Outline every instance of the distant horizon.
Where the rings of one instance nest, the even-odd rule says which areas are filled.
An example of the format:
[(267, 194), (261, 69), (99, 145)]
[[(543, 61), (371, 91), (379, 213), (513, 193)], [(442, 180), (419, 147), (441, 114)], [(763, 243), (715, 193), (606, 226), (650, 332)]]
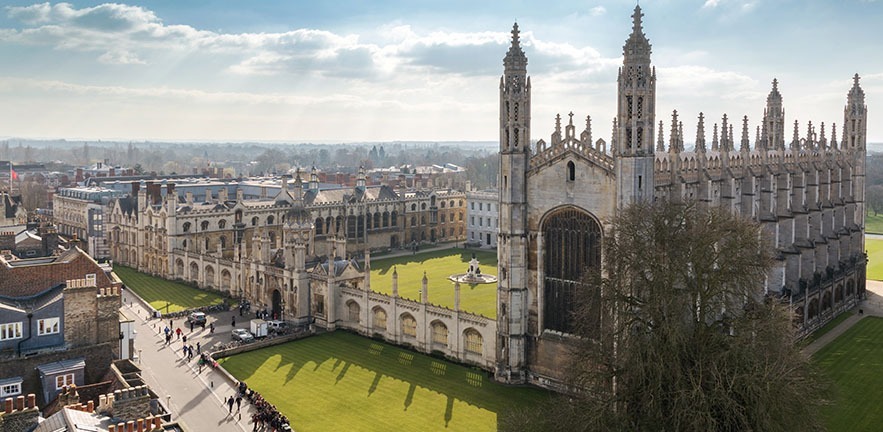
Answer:
[[(328, 143), (407, 141), (495, 141), (499, 133), (499, 83), (513, 22), (517, 17), (532, 83), (532, 139), (547, 139), (554, 130), (554, 115), (574, 112), (578, 129), (591, 114), (594, 137), (608, 140), (616, 110), (616, 73), (622, 62), (622, 46), (632, 29), (633, 0), (592, 0), (584, 2), (470, 2), (416, 3), (399, 0), (372, 2), (345, 0), (333, 3), (274, 0), (245, 3), (217, 0), (207, 3), (161, 1), (38, 3), (33, 0), (10, 0), (0, 10), (0, 57), (10, 59), (0, 74), (0, 135), (30, 139), (65, 137), (77, 141)], [(808, 123), (840, 126), (853, 75), (859, 73), (869, 108), (868, 141), (883, 142), (883, 56), (868, 55), (879, 51), (878, 26), (883, 20), (883, 1), (761, 0), (649, 1), (642, 2), (643, 28), (652, 45), (652, 63), (658, 75), (656, 115), (667, 138), (672, 110), (677, 109), (687, 137), (694, 140), (698, 114), (705, 113), (707, 139), (712, 125), (726, 112), (731, 119), (748, 115), (752, 139), (775, 77), (784, 100), (788, 132), (796, 118), (803, 136)]]

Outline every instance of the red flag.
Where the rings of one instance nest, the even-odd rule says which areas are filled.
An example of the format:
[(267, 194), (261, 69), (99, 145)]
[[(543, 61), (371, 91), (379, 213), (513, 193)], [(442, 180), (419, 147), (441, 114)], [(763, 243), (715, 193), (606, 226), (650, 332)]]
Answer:
[(11, 164), (10, 166), (10, 172), (11, 180), (17, 180), (18, 178), (18, 174), (11, 168)]

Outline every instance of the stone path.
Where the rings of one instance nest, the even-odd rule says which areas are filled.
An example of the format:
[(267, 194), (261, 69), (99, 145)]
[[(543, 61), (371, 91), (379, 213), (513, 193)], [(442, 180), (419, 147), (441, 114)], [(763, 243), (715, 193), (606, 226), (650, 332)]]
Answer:
[[(867, 299), (860, 303), (854, 314), (840, 323), (838, 326), (832, 329), (824, 335), (805, 347), (803, 351), (808, 355), (812, 355), (833, 341), (860, 320), (867, 316), (883, 316), (883, 282), (867, 280), (866, 285)], [(862, 310), (864, 314), (858, 315), (858, 309)]]
[[(142, 377), (154, 392), (161, 397), (163, 404), (170, 403), (173, 420), (184, 423), (190, 430), (199, 431), (210, 430), (228, 432), (252, 431), (250, 422), (252, 407), (243, 399), (241, 420), (227, 415), (228, 409), (223, 403), (224, 398), (235, 394), (235, 383), (218, 370), (205, 366), (199, 374), (196, 355), (190, 363), (183, 358), (183, 341), (173, 338), (171, 346), (166, 346), (161, 330), (169, 323), (168, 319), (147, 319), (148, 310), (126, 291), (124, 311), (135, 319), (137, 332), (135, 348), (140, 358), (134, 362), (142, 368)], [(204, 351), (216, 344), (230, 342), (231, 336), (233, 311), (209, 315), (208, 322), (215, 324), (215, 334), (209, 334), (209, 328), (197, 328), (191, 333), (184, 318), (174, 319), (174, 325), (182, 329), (188, 337), (188, 344), (195, 346), (199, 341)], [(237, 327), (247, 328), (249, 320), (236, 314)]]

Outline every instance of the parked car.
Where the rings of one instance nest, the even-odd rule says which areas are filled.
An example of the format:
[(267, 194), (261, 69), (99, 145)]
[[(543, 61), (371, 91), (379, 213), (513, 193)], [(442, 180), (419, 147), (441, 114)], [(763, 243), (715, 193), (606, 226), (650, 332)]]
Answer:
[(232, 329), (232, 339), (248, 343), (254, 341), (254, 337), (248, 330), (242, 329)]
[(287, 326), (286, 322), (278, 320), (267, 321), (267, 327), (269, 332), (274, 333), (278, 333), (284, 330)]
[(205, 327), (207, 319), (205, 313), (201, 312), (192, 312), (188, 318), (188, 322), (202, 327), (203, 328)]

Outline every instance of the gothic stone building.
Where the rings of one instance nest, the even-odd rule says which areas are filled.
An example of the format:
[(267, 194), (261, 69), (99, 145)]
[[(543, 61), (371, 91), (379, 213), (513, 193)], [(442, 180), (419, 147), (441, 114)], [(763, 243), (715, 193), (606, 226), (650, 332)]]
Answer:
[[(420, 300), (399, 298), (395, 275), (391, 296), (370, 290), (370, 251), (398, 247), (402, 240), (409, 244), (446, 238), (463, 240), (466, 208), (464, 192), (449, 189), (419, 190), (394, 189), (387, 186), (365, 187), (363, 174), (353, 189), (320, 190), (314, 175), (306, 189), (297, 177), (291, 189), (286, 178), (275, 198), (244, 200), (240, 191), (234, 201), (224, 195), (195, 204), (190, 195), (181, 203), (171, 184), (163, 202), (158, 191), (160, 184), (136, 184), (134, 196), (115, 199), (108, 205), (110, 249), (115, 262), (169, 278), (177, 278), (247, 299), (259, 308), (266, 307), (273, 317), (298, 322), (311, 322), (328, 330), (344, 328), (430, 353), (436, 351), (458, 360), (494, 369), (496, 320), (461, 311), (457, 300), (453, 309), (434, 305), (424, 280)], [(350, 257), (353, 253), (365, 255), (362, 264)]]
[(784, 299), (793, 305), (797, 327), (808, 332), (853, 305), (864, 295), (866, 257), (863, 238), (866, 107), (857, 75), (848, 93), (839, 143), (833, 123), (828, 136), (823, 122), (817, 129), (810, 121), (803, 136), (795, 119), (793, 137), (786, 141), (783, 101), (775, 80), (752, 144), (747, 115), (736, 128), (725, 114), (712, 128), (711, 146), (706, 145), (706, 117), (699, 115), (694, 149), (686, 151), (683, 125), (676, 112), (672, 116), (668, 149), (663, 138), (663, 123), (656, 120), (656, 72), (650, 62), (651, 46), (643, 31), (641, 7), (635, 7), (632, 31), (623, 48), (624, 61), (618, 76), (618, 108), (609, 145), (603, 139), (593, 140), (590, 116), (578, 132), (571, 113), (565, 126), (558, 115), (550, 141), (540, 140), (531, 146), (531, 85), (516, 23), (500, 83), (500, 184), (497, 373), (499, 380), (555, 385), (565, 358), (573, 291), (586, 268), (601, 268), (605, 225), (620, 207), (643, 200), (693, 200), (708, 206), (719, 206), (759, 222), (778, 251), (778, 260), (759, 292)]

